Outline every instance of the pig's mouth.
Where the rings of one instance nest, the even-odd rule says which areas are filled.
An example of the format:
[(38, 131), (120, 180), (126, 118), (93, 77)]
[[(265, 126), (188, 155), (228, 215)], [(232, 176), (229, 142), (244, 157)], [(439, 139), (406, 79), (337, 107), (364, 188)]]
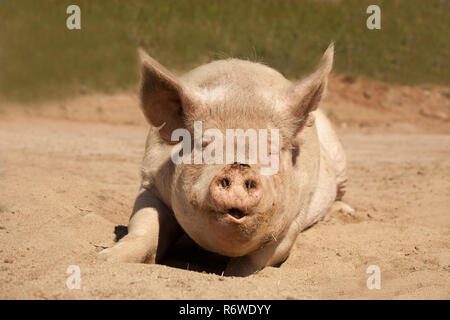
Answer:
[(232, 208), (225, 211), (225, 212), (229, 215), (238, 220), (239, 220), (246, 216), (246, 214), (241, 210), (236, 208)]

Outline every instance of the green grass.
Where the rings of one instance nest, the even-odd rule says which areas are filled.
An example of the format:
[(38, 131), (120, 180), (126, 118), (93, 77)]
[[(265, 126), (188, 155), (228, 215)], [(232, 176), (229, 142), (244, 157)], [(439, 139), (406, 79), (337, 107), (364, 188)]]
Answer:
[[(216, 1), (212, 0), (180, 1), (158, 0), (149, 1), (87, 0), (82, 1), (50, 0), (43, 1), (27, 0), (0, 0), (0, 98), (11, 100), (26, 101), (61, 98), (86, 92), (108, 92), (136, 87), (138, 79), (137, 47), (142, 46), (154, 57), (168, 67), (177, 70), (185, 70), (214, 59), (229, 57), (237, 57), (261, 61), (279, 70), (288, 77), (294, 78), (312, 70), (326, 47), (333, 40), (336, 45), (335, 72), (371, 78), (383, 81), (410, 84), (450, 84), (450, 49), (448, 32), (450, 28), (450, 0), (389, 0), (385, 1), (363, 0), (320, 1), (238, 0)], [(369, 4), (377, 4), (381, 6), (382, 30), (368, 30), (366, 26), (366, 9)], [(66, 27), (66, 7), (72, 3), (81, 6), (81, 30), (70, 31)]]

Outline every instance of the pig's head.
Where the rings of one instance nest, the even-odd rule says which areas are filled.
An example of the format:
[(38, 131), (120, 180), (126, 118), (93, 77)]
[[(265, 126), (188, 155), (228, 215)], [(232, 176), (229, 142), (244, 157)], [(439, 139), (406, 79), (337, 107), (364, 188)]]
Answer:
[[(171, 149), (178, 143), (172, 139), (177, 129), (183, 129), (190, 134), (190, 146), (188, 154), (192, 161), (188, 163), (173, 164), (172, 173), (158, 178), (170, 180), (170, 205), (178, 222), (190, 237), (205, 249), (229, 256), (242, 256), (282, 237), (295, 217), (305, 211), (311, 197), (319, 160), (317, 136), (312, 112), (316, 109), (324, 93), (333, 58), (332, 44), (325, 53), (317, 70), (302, 81), (291, 83), (278, 72), (263, 65), (234, 59), (214, 62), (200, 67), (178, 78), (168, 71), (157, 62), (142, 52), (141, 107), (148, 121), (157, 131), (159, 144)], [(257, 136), (249, 134), (245, 141), (246, 160), (237, 161), (237, 150), (229, 140), (235, 138), (226, 134), (228, 129), (254, 130)], [(266, 128), (269, 163), (261, 163), (259, 154), (263, 137), (258, 134)], [(248, 161), (252, 142), (256, 136), (257, 162)], [(201, 121), (200, 140), (194, 140), (199, 128), (194, 127)], [(194, 163), (196, 152), (204, 156)], [(271, 166), (272, 174), (264, 173), (264, 169)], [(272, 135), (274, 129), (278, 129), (278, 136)], [(278, 141), (277, 149), (270, 146)]]

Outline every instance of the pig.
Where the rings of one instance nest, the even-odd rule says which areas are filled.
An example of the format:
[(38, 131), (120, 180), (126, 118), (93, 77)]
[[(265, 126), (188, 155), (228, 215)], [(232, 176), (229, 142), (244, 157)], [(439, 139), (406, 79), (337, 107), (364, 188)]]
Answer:
[[(140, 98), (141, 108), (150, 125), (142, 166), (142, 179), (140, 188), (128, 226), (128, 234), (113, 246), (99, 253), (98, 257), (106, 261), (158, 263), (174, 243), (184, 232), (203, 249), (230, 257), (223, 274), (233, 276), (248, 276), (268, 266), (274, 266), (286, 260), (300, 232), (322, 219), (332, 206), (338, 206), (342, 211), (354, 210), (342, 201), (347, 181), (345, 152), (330, 122), (318, 106), (325, 93), (328, 77), (333, 65), (334, 43), (327, 48), (315, 72), (299, 81), (289, 81), (279, 72), (263, 64), (236, 59), (219, 60), (198, 67), (178, 77), (172, 73), (140, 49), (141, 71)], [(183, 128), (193, 133), (193, 121), (201, 121), (204, 129), (213, 128), (222, 132), (229, 128), (256, 129), (278, 128), (279, 132), (279, 169), (274, 175), (261, 175), (261, 165), (236, 162), (220, 164), (174, 163), (170, 158), (177, 141), (173, 141), (172, 134), (176, 129)]]

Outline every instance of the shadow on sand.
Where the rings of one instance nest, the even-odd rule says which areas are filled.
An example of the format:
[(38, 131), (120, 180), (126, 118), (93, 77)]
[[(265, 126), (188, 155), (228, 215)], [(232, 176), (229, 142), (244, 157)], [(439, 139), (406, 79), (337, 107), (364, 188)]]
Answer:
[[(191, 238), (184, 233), (169, 250), (165, 257), (162, 259), (161, 264), (176, 268), (200, 272), (212, 273), (220, 275), (222, 274), (230, 258), (214, 253), (205, 250), (198, 246)], [(116, 237), (115, 241), (117, 242), (126, 235), (127, 235), (128, 231), (127, 227), (122, 225), (117, 225), (114, 232)]]

